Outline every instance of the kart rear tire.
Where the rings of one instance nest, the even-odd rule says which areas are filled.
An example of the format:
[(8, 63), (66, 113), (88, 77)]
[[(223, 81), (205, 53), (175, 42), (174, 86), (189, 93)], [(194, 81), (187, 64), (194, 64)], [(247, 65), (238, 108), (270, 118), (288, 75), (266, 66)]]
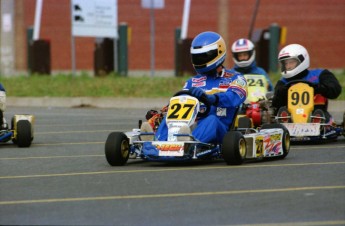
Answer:
[(112, 166), (121, 166), (125, 165), (128, 160), (129, 156), (129, 140), (127, 136), (124, 133), (120, 132), (113, 132), (109, 134), (105, 144), (105, 154), (107, 162)]
[(290, 135), (288, 129), (283, 125), (278, 123), (275, 123), (271, 124), (263, 124), (260, 130), (265, 129), (279, 128), (283, 129), (282, 148), (283, 146), (283, 155), (279, 156), (278, 156), (275, 158), (281, 159), (285, 158), (288, 154), (290, 149)]
[(17, 122), (17, 125), (16, 130), (17, 134), (16, 139), (14, 139), (13, 143), (17, 144), (18, 147), (29, 147), (31, 144), (33, 139), (32, 138), (32, 126), (30, 122), (30, 121), (25, 120), (21, 120)]
[(293, 122), (291, 120), (291, 118), (287, 118), (291, 116), (291, 115), (288, 110), (287, 107), (283, 106), (285, 107), (280, 107), (277, 114), (278, 117), (285, 117), (285, 119), (283, 118), (279, 118), (276, 120), (280, 123), (289, 123)]
[(221, 149), (223, 158), (227, 164), (228, 165), (241, 165), (244, 161), (246, 156), (247, 150), (246, 142), (244, 137), (241, 132), (237, 131), (229, 131), (224, 137)]

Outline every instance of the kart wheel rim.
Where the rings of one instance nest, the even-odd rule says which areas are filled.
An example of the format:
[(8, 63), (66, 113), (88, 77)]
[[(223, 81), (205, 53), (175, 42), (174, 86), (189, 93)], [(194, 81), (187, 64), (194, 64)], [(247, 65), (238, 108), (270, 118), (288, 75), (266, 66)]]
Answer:
[(242, 157), (244, 158), (246, 154), (246, 146), (245, 141), (244, 139), (240, 139), (239, 144), (239, 152), (241, 156)]
[(123, 158), (126, 158), (128, 156), (129, 152), (129, 144), (127, 140), (123, 140), (121, 144), (121, 154)]
[(288, 117), (287, 119), (288, 115), (288, 112), (284, 111), (281, 113), (281, 117), (283, 117), (282, 121), (283, 123), (287, 123), (288, 121)]
[(314, 117), (312, 121), (314, 123), (321, 123), (321, 115), (319, 114), (314, 115), (315, 119)]

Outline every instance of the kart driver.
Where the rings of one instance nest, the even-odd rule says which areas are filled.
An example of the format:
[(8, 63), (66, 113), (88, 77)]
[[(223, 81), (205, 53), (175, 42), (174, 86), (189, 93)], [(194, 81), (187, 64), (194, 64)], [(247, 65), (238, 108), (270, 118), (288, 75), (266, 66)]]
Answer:
[(313, 83), (314, 93), (314, 109), (320, 109), (318, 115), (326, 118), (325, 122), (328, 123), (331, 117), (327, 111), (327, 98), (332, 99), (336, 99), (340, 95), (342, 88), (333, 73), (326, 69), (316, 69), (312, 70), (308, 69), (310, 64), (310, 60), (308, 52), (302, 45), (296, 44), (290, 44), (282, 49), (279, 54), (278, 57), (281, 67), (281, 72), (282, 78), (277, 83), (275, 87), (273, 100), (272, 101), (272, 105), (277, 113), (282, 106), (287, 106), (287, 98), (288, 87), (284, 85), (291, 81), (302, 80)]
[[(209, 31), (198, 34), (193, 40), (190, 49), (192, 64), (198, 74), (186, 81), (183, 89), (190, 91), (192, 95), (198, 98), (205, 94), (211, 106), (209, 114), (205, 117), (197, 119), (197, 123), (191, 134), (199, 141), (207, 143), (221, 143), (233, 120), (238, 107), (245, 101), (247, 93), (247, 86), (245, 78), (239, 73), (233, 70), (225, 69), (223, 65), (226, 55), (226, 46), (225, 42), (221, 36), (214, 32)], [(156, 140), (162, 141), (167, 140), (168, 129), (164, 118), (155, 135)], [(185, 134), (190, 134), (190, 129), (182, 127), (179, 132)]]
[(235, 65), (232, 69), (243, 74), (255, 74), (264, 75), (266, 79), (268, 84), (267, 91), (273, 91), (274, 88), (272, 82), (269, 77), (267, 73), (263, 68), (259, 67), (256, 65), (255, 52), (255, 46), (250, 40), (242, 38), (237, 40), (232, 44), (231, 52), (232, 50), (232, 57), (235, 64)]

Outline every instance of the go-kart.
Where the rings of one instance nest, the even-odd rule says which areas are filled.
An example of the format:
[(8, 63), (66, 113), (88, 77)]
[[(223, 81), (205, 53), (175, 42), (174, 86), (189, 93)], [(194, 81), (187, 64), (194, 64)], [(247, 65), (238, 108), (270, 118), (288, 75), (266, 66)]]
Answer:
[(266, 123), (270, 123), (273, 114), (271, 107), (270, 109), (272, 92), (268, 92), (268, 81), (264, 75), (256, 74), (245, 74), (244, 76), (247, 81), (248, 90), (248, 94), (247, 98), (243, 104), (238, 115), (238, 118), (245, 116), (250, 119), (251, 123), (246, 126), (250, 127), (257, 128)]
[(282, 124), (265, 124), (259, 131), (252, 128), (239, 128), (232, 125), (221, 143), (203, 143), (194, 138), (191, 134), (181, 133), (180, 129), (185, 126), (192, 127), (198, 117), (205, 117), (209, 112), (211, 107), (207, 100), (206, 94), (199, 98), (193, 97), (188, 90), (182, 90), (175, 94), (170, 100), (166, 117), (166, 121), (168, 129), (168, 137), (167, 141), (147, 141), (140, 139), (144, 136), (149, 135), (154, 135), (154, 132), (141, 132), (139, 128), (128, 132), (110, 132), (105, 143), (105, 156), (108, 163), (112, 166), (121, 166), (126, 164), (129, 158), (160, 162), (185, 162), (197, 160), (205, 160), (222, 159), (229, 165), (240, 165), (246, 160), (275, 158), (280, 159), (284, 158), (288, 155), (290, 147), (290, 138), (288, 130)]
[[(321, 108), (314, 108), (314, 102), (316, 101), (327, 108), (328, 103), (326, 99), (318, 94), (314, 96), (313, 84), (307, 81), (301, 80), (295, 80), (297, 81), (290, 82), (285, 85), (288, 90), (288, 99), (287, 106), (281, 107), (278, 111), (275, 117), (275, 121), (285, 126), (289, 131), (291, 137), (291, 141), (319, 141), (336, 140), (339, 135), (345, 135), (344, 132), (345, 127), (343, 123), (338, 125), (330, 119), (329, 113)], [(345, 119), (345, 112), (344, 114), (344, 121)]]
[(17, 114), (12, 117), (11, 124), (11, 128), (8, 128), (7, 123), (4, 129), (3, 127), (0, 131), (0, 143), (5, 143), (11, 140), (15, 144), (19, 147), (29, 147), (31, 144), (33, 140), (34, 136), (33, 127), (34, 121), (34, 117), (33, 115), (25, 114)]

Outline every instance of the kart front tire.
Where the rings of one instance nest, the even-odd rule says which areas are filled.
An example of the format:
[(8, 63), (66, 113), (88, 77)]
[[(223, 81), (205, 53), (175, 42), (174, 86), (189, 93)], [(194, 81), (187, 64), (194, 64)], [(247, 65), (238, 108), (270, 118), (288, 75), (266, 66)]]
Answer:
[(247, 153), (246, 142), (244, 137), (241, 132), (237, 131), (229, 131), (224, 137), (221, 149), (223, 158), (228, 165), (241, 165), (245, 159), (246, 153)]
[(105, 154), (107, 162), (112, 166), (121, 166), (125, 165), (128, 160), (129, 156), (129, 140), (127, 136), (124, 133), (120, 132), (113, 132), (109, 134), (105, 144)]
[(261, 128), (261, 130), (264, 129), (281, 128), (283, 131), (282, 145), (283, 151), (283, 155), (279, 156), (278, 156), (275, 158), (281, 159), (285, 158), (288, 154), (290, 149), (290, 135), (288, 129), (283, 125), (278, 123), (274, 123), (272, 124), (263, 124)]
[(31, 144), (33, 139), (32, 138), (32, 126), (30, 122), (30, 121), (25, 120), (21, 120), (17, 122), (17, 127), (16, 129), (17, 135), (13, 142), (19, 146), (17, 147), (29, 147)]

